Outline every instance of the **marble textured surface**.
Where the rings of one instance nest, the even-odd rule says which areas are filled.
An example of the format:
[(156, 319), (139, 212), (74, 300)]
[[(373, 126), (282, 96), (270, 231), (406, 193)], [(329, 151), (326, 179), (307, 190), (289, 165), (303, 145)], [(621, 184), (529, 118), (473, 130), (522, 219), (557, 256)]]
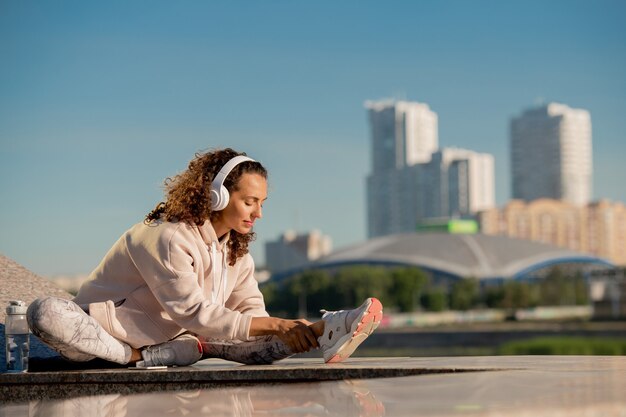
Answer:
[(207, 359), (188, 367), (173, 367), (155, 370), (138, 370), (130, 368), (98, 369), (80, 369), (67, 371), (33, 372), (14, 374), (0, 374), (0, 398), (6, 397), (14, 401), (84, 395), (143, 392), (195, 388), (209, 388), (228, 385), (274, 384), (295, 381), (314, 381), (374, 378), (385, 378), (432, 373), (444, 373), (495, 370), (500, 368), (491, 365), (477, 366), (467, 363), (463, 365), (430, 366), (416, 359), (406, 358), (352, 358), (344, 363), (327, 365), (320, 359), (287, 359), (271, 365), (243, 365), (219, 359)]
[[(271, 366), (242, 366), (218, 360), (205, 360), (191, 367), (175, 368), (159, 371), (107, 370), (34, 374), (2, 377), (3, 391), (0, 396), (0, 414), (15, 416), (81, 416), (116, 417), (136, 415), (278, 416), (516, 416), (626, 416), (626, 357), (570, 356), (503, 356), (499, 357), (401, 358), (353, 358), (342, 364), (326, 365), (317, 360), (286, 360)], [(64, 398), (47, 399), (42, 393), (58, 385), (75, 386), (104, 385), (105, 380), (111, 385), (152, 387), (142, 391), (128, 392), (123, 389), (116, 392), (74, 391)], [(31, 379), (30, 389), (41, 388), (37, 395), (27, 400), (10, 400), (21, 380), (22, 384)]]

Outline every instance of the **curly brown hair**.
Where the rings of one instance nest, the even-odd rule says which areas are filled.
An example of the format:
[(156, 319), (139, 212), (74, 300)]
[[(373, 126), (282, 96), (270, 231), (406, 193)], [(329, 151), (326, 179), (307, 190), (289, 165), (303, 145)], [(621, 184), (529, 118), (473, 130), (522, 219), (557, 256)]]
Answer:
[[(158, 203), (155, 208), (145, 217), (144, 223), (149, 223), (160, 219), (170, 222), (185, 222), (189, 224), (200, 226), (207, 220), (213, 219), (216, 213), (211, 210), (211, 202), (210, 193), (212, 181), (223, 166), (231, 159), (237, 156), (247, 154), (237, 152), (229, 148), (219, 150), (214, 150), (196, 154), (189, 164), (187, 170), (172, 177), (168, 177), (164, 182), (166, 201)], [(236, 191), (238, 182), (243, 173), (256, 173), (267, 179), (267, 170), (257, 161), (246, 161), (237, 165), (229, 174), (223, 184), (230, 193)], [(254, 231), (243, 235), (232, 229), (228, 243), (229, 265), (234, 265), (237, 260), (248, 253), (248, 244), (256, 238)]]

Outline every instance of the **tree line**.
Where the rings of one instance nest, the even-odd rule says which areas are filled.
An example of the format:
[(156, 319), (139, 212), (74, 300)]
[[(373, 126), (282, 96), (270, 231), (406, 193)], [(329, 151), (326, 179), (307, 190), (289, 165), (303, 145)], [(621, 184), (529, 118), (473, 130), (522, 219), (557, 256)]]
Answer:
[(541, 306), (568, 305), (584, 305), (589, 303), (588, 287), (581, 273), (569, 274), (558, 267), (552, 268), (543, 278), (526, 281), (507, 281), (496, 284), (482, 283), (473, 277), (442, 283), (432, 279), (431, 275), (416, 267), (397, 267), (347, 266), (333, 270), (310, 269), (281, 282), (270, 281), (260, 286), (267, 308), (273, 314), (291, 317), (315, 317), (320, 315), (319, 309), (336, 310), (358, 306), (366, 297), (375, 297), (381, 300), (387, 310), (399, 312), (461, 310), (492, 308), (511, 310)]

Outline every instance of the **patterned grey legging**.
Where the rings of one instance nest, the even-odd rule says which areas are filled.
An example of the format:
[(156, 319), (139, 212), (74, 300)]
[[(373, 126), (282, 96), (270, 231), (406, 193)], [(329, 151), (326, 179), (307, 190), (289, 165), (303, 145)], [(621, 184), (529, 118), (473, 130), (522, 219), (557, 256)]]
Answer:
[[(74, 302), (54, 297), (46, 297), (35, 300), (28, 308), (27, 319), (32, 332), (43, 341), (67, 359), (80, 362), (98, 358), (121, 364), (128, 364), (131, 358), (132, 348), (127, 344), (115, 338), (105, 331), (99, 323)], [(245, 342), (216, 340), (199, 337), (203, 347), (203, 358), (219, 358), (246, 364), (269, 364), (293, 355), (289, 348), (276, 336), (264, 336)]]
[(284, 359), (295, 354), (276, 336), (262, 336), (248, 342), (228, 341), (206, 338), (199, 338), (203, 347), (203, 358), (219, 358), (246, 364), (270, 364), (278, 360)]

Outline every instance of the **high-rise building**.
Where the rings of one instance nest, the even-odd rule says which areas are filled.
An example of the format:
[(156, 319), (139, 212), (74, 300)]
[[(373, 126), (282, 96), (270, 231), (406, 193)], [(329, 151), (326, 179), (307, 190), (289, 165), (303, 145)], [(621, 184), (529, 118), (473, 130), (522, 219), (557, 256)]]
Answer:
[(398, 169), (424, 162), (428, 162), (432, 153), (438, 149), (438, 122), (437, 114), (431, 110), (427, 104), (413, 102), (385, 100), (381, 101), (366, 101), (365, 106), (369, 111), (369, 119), (371, 131), (372, 173), (379, 173), (394, 169)]
[(479, 211), (495, 207), (495, 197), (494, 159), (492, 155), (459, 148), (443, 148), (432, 154), (431, 162), (422, 164), (421, 171), (422, 218), (459, 218), (471, 216)]
[(392, 169), (369, 175), (367, 179), (367, 202), (368, 236), (373, 237), (405, 232), (414, 231), (422, 211), (422, 204), (420, 180), (421, 163), (413, 166), (408, 166), (398, 169)]
[(481, 210), (493, 207), (495, 197), (493, 156), (456, 148), (438, 149), (438, 138), (437, 115), (425, 104), (401, 101), (397, 102), (387, 100), (376, 102), (366, 101), (370, 122), (372, 146), (372, 171), (367, 180), (368, 237), (415, 231), (422, 219), (435, 218), (467, 217)]
[(591, 119), (588, 111), (581, 109), (574, 109), (562, 104), (550, 103), (543, 106), (525, 111), (521, 116), (512, 119), (510, 130), (512, 181), (513, 198), (531, 201), (540, 198), (560, 199), (575, 205), (585, 205), (590, 201), (592, 193), (592, 144)]
[(367, 101), (364, 106), (368, 109), (371, 137), (371, 151), (372, 171), (367, 180), (368, 236), (373, 237), (415, 230), (416, 223), (419, 216), (419, 163), (430, 162), (431, 155), (438, 149), (438, 121), (437, 114), (431, 110), (427, 104), (403, 101), (384, 100), (380, 101)]

